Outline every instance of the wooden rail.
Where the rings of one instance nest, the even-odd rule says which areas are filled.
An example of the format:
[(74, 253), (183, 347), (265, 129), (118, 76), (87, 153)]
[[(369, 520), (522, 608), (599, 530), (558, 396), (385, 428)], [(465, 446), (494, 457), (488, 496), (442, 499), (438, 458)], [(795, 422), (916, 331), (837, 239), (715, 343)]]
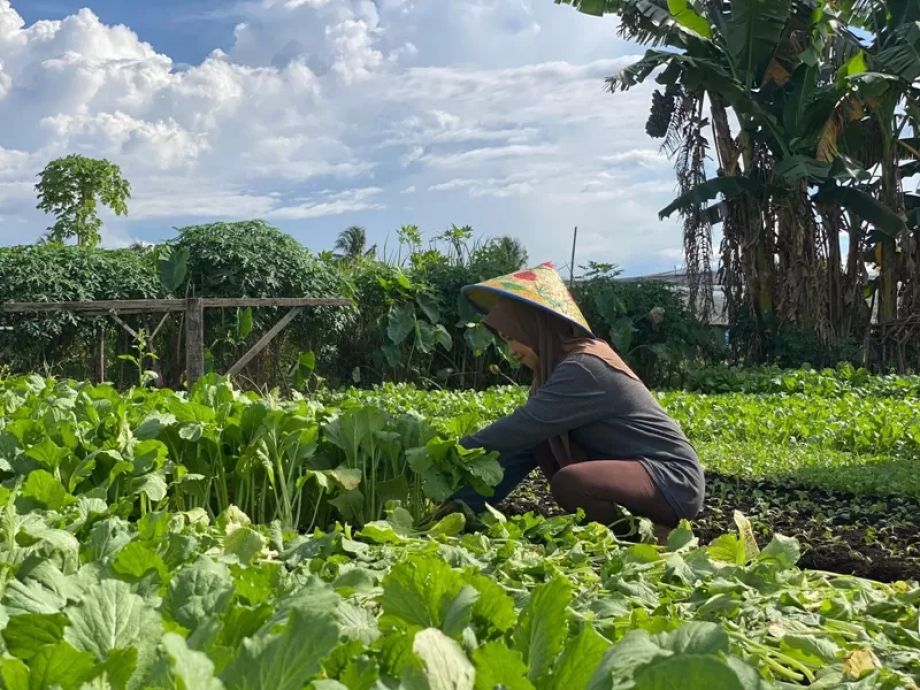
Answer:
[[(187, 310), (189, 299), (130, 299), (121, 300), (64, 301), (58, 302), (9, 302), (0, 304), (0, 312), (12, 313), (72, 311), (95, 313), (106, 313), (112, 311), (123, 314), (146, 313), (182, 312)], [(228, 308), (251, 307), (262, 308), (279, 307), (294, 308), (292, 307), (347, 306), (351, 304), (350, 300), (338, 298), (188, 298), (199, 300), (203, 308)]]
[[(0, 313), (14, 314), (70, 311), (111, 317), (134, 338), (140, 335), (121, 319), (119, 315), (153, 313), (165, 314), (153, 335), (159, 331), (169, 313), (185, 313), (186, 377), (190, 385), (198, 380), (204, 373), (204, 310), (208, 308), (289, 308), (288, 312), (247, 351), (228, 371), (228, 375), (236, 375), (286, 327), (299, 314), (306, 308), (319, 307), (343, 307), (353, 304), (350, 300), (339, 298), (191, 298), (183, 299), (141, 299), (44, 302), (9, 302), (0, 304)], [(99, 360), (96, 367), (100, 381), (104, 374), (104, 329), (100, 328), (96, 347)]]

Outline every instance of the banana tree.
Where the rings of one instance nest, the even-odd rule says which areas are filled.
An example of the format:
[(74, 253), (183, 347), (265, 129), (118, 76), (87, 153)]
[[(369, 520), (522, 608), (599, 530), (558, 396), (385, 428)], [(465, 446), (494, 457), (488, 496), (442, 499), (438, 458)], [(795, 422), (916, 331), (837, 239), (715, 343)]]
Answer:
[[(723, 224), (721, 275), (733, 323), (747, 316), (756, 324), (749, 353), (757, 357), (776, 326), (812, 327), (824, 338), (847, 334), (839, 323), (847, 295), (851, 301), (864, 274), (857, 265), (844, 274), (836, 223), (842, 211), (872, 223), (881, 233), (897, 233), (904, 223), (882, 201), (858, 186), (869, 176), (864, 165), (846, 155), (837, 144), (845, 123), (856, 120), (851, 81), (859, 72), (864, 48), (834, 4), (817, 0), (734, 0), (727, 2), (692, 0), (556, 0), (592, 14), (617, 13), (622, 36), (652, 46), (641, 59), (607, 81), (612, 91), (625, 90), (652, 77), (665, 89), (656, 93), (646, 130), (665, 139), (665, 147), (674, 155), (682, 193), (660, 213), (663, 217), (677, 211), (683, 215), (686, 259), (691, 276), (707, 260), (711, 224)], [(710, 140), (706, 132), (710, 125), (718, 166), (714, 177), (706, 161)], [(850, 247), (851, 254), (860, 247), (859, 237)], [(840, 284), (845, 278), (850, 283), (845, 291)]]
[(920, 288), (916, 276), (920, 259), (918, 252), (918, 219), (912, 210), (916, 196), (903, 194), (901, 180), (917, 173), (920, 168), (920, 152), (916, 144), (920, 90), (915, 84), (920, 74), (920, 3), (915, 0), (863, 1), (854, 4), (851, 21), (873, 38), (867, 42), (864, 58), (849, 76), (854, 100), (863, 114), (860, 128), (850, 126), (842, 142), (863, 165), (876, 171), (866, 190), (880, 200), (892, 214), (889, 224), (877, 224), (867, 243), (868, 259), (878, 267), (877, 290), (880, 321), (890, 321), (920, 308)]

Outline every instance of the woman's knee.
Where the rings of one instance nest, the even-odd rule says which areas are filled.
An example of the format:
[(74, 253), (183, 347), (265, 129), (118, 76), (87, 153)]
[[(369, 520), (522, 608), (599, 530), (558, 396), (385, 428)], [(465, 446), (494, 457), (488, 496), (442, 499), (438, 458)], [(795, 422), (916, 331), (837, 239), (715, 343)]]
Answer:
[(559, 469), (553, 476), (550, 483), (551, 493), (558, 504), (567, 511), (574, 512), (582, 504), (581, 487), (583, 482), (579, 479), (578, 465), (569, 465)]

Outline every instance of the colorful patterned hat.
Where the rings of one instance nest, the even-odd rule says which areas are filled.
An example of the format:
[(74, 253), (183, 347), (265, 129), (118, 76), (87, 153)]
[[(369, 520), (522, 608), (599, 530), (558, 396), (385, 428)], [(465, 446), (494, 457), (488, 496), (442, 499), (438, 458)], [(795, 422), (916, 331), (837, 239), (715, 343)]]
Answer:
[(464, 287), (461, 292), (476, 308), (487, 313), (502, 296), (534, 305), (566, 320), (577, 326), (588, 335), (594, 335), (584, 316), (552, 263), (547, 262), (533, 268), (502, 276)]

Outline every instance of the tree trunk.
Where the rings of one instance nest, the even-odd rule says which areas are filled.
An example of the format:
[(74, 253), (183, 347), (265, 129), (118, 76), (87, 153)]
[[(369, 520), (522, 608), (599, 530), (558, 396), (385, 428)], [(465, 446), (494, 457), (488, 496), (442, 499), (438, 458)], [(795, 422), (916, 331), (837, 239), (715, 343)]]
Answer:
[(839, 337), (849, 335), (845, 324), (846, 312), (844, 304), (843, 268), (839, 237), (842, 226), (840, 210), (836, 208), (823, 208), (819, 210), (827, 260), (825, 272), (825, 289), (827, 294), (828, 318), (832, 335)]
[[(876, 247), (876, 259), (880, 270), (878, 287), (879, 303), (879, 322), (884, 323), (898, 318), (898, 286), (901, 268), (897, 248), (898, 238), (885, 236), (879, 242)], [(886, 127), (887, 123), (882, 120), (880, 129), (882, 136), (882, 152), (880, 164), (881, 202), (904, 219), (904, 209), (899, 177), (898, 158), (895, 151), (896, 139)]]

